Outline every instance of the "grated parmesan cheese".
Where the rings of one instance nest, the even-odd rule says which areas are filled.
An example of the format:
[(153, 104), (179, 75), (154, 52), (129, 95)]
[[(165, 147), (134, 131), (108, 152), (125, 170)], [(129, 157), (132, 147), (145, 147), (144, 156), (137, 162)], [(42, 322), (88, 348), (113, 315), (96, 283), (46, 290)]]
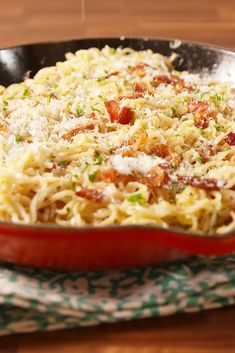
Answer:
[(131, 174), (134, 172), (145, 174), (146, 174), (154, 167), (162, 163), (163, 163), (167, 162), (163, 159), (158, 157), (152, 157), (148, 155), (144, 154), (140, 154), (136, 157), (122, 157), (122, 155), (118, 154), (111, 158), (111, 162), (113, 166), (119, 173), (126, 174)]

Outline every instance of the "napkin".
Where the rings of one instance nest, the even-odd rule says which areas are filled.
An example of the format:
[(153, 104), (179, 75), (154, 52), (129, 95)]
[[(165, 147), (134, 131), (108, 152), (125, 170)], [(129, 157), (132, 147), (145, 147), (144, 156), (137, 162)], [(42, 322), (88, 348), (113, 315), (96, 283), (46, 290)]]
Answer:
[(129, 269), (110, 271), (86, 272), (67, 272), (38, 269), (1, 263), (0, 268), (0, 335), (5, 335), (26, 332), (44, 331), (125, 321), (150, 317), (170, 315), (178, 313), (188, 313), (235, 304), (235, 255), (217, 258), (196, 257), (170, 263), (142, 268)]

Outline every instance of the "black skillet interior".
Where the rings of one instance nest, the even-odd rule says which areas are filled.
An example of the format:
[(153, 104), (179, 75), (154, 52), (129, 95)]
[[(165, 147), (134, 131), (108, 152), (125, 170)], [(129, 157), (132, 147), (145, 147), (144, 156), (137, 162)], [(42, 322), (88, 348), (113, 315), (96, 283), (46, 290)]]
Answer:
[(56, 62), (65, 60), (65, 52), (74, 52), (80, 49), (87, 49), (91, 47), (96, 47), (101, 48), (107, 45), (116, 48), (120, 46), (125, 47), (130, 47), (136, 50), (152, 49), (154, 52), (158, 52), (164, 55), (169, 56), (173, 53), (179, 54), (174, 63), (175, 68), (180, 71), (187, 70), (190, 72), (200, 73), (206, 70), (216, 78), (224, 80), (235, 80), (235, 53), (227, 50), (202, 44), (189, 42), (182, 42), (178, 47), (174, 49), (174, 41), (170, 40), (149, 39), (127, 38), (122, 39), (118, 38), (104, 38), (100, 39), (82, 39), (48, 43), (24, 45), (0, 50), (0, 84), (6, 86), (12, 83), (22, 81), (26, 72), (30, 71), (31, 78), (37, 71), (43, 67), (54, 65)]

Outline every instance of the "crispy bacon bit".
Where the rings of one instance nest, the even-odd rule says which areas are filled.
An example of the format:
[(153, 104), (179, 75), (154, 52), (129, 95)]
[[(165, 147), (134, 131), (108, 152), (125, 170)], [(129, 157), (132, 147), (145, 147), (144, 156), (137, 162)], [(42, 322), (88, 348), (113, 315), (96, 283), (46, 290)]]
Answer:
[(144, 82), (139, 82), (135, 83), (134, 87), (134, 91), (137, 93), (142, 93), (146, 92), (148, 88), (146, 83)]
[(171, 78), (165, 75), (157, 75), (159, 76), (155, 76), (153, 79), (152, 84), (154, 87), (158, 87), (159, 85), (163, 83), (166, 84), (173, 84), (173, 82), (175, 86), (175, 82), (174, 82), (170, 79)]
[(105, 80), (106, 79), (112, 76), (116, 76), (119, 75), (119, 71), (115, 71), (113, 72), (112, 72), (104, 76)]
[(6, 121), (2, 120), (0, 120), (0, 131), (5, 132), (9, 131), (8, 130), (8, 125)]
[(181, 183), (202, 189), (207, 190), (211, 190), (211, 191), (215, 190), (219, 190), (226, 185), (226, 182), (223, 180), (219, 180), (211, 178), (202, 178), (199, 176), (192, 176), (194, 177), (186, 176), (179, 176), (178, 179)]
[(70, 142), (71, 142), (73, 137), (78, 134), (81, 133), (90, 131), (94, 129), (94, 124), (92, 123), (88, 123), (90, 124), (80, 127), (76, 128), (71, 130), (67, 133), (63, 135), (62, 134), (62, 138)]
[(119, 100), (127, 98), (128, 99), (133, 99), (142, 98), (145, 96), (141, 93), (136, 93), (132, 95), (123, 96), (119, 96), (118, 99), (121, 99)]
[(97, 202), (102, 202), (104, 198), (104, 197), (102, 193), (103, 192), (93, 189), (84, 188), (76, 192), (76, 195), (80, 197), (85, 198), (87, 200)]
[(143, 63), (139, 63), (141, 64), (138, 64), (130, 69), (130, 71), (136, 73), (138, 76), (143, 77), (146, 75), (145, 68), (146, 67), (150, 65)]
[(195, 125), (197, 128), (204, 129), (208, 128), (209, 124), (209, 122), (207, 118), (207, 117), (204, 116), (203, 118), (202, 116), (195, 119)]
[(120, 112), (119, 114), (118, 121), (121, 124), (128, 124), (132, 121), (134, 117), (134, 113), (132, 109), (128, 107), (123, 107)]
[(152, 153), (162, 158), (166, 158), (167, 157), (173, 153), (174, 153), (173, 151), (168, 145), (164, 144), (154, 144), (154, 145), (150, 147)]
[(93, 119), (97, 118), (96, 117), (96, 116), (95, 112), (92, 112), (88, 114), (87, 117)]
[(110, 101), (105, 101), (105, 106), (109, 114), (111, 122), (116, 121), (114, 120), (118, 120), (119, 111), (120, 107), (118, 102), (115, 100), (108, 100)]
[(117, 172), (114, 168), (110, 168), (105, 170), (101, 170), (98, 175), (97, 178), (100, 180), (107, 182), (114, 182), (117, 186), (120, 182), (126, 185), (130, 182), (135, 181), (139, 182), (146, 185), (149, 189), (151, 191), (155, 190), (153, 189), (159, 187), (160, 187), (167, 183), (169, 179), (169, 177), (166, 171), (165, 171), (160, 167), (156, 167), (151, 170), (147, 175), (143, 175), (135, 173), (129, 174), (125, 174)]
[(216, 154), (216, 146), (210, 145), (208, 145), (207, 148), (203, 149), (200, 154), (201, 159), (202, 157), (202, 162), (203, 164), (206, 163), (212, 159), (210, 158)]
[(154, 70), (156, 69), (156, 68), (146, 63), (140, 63), (136, 65), (135, 66), (130, 68), (130, 72), (135, 73), (140, 77), (144, 77), (146, 74), (145, 68), (148, 67)]
[(158, 144), (150, 144), (148, 147), (146, 144), (146, 152), (152, 155), (155, 155), (161, 158), (166, 159), (170, 161), (174, 164), (178, 164), (179, 163), (181, 159), (179, 156), (172, 148), (165, 144), (161, 144), (157, 143)]
[(217, 111), (217, 110), (210, 106), (208, 102), (202, 101), (191, 101), (188, 106), (188, 112), (194, 114), (195, 122), (195, 126), (201, 129), (206, 129), (209, 125), (210, 120), (215, 120), (216, 122), (218, 112)]
[(224, 137), (225, 142), (231, 146), (235, 146), (235, 133), (231, 132), (229, 134), (225, 136), (225, 139)]
[(133, 120), (134, 116), (134, 112), (131, 108), (127, 107), (123, 107), (120, 111), (120, 106), (118, 102), (114, 100), (110, 100), (105, 102), (105, 106), (110, 116), (111, 123), (112, 122), (117, 121), (121, 124), (128, 124)]
[(152, 83), (153, 87), (157, 87), (161, 84), (163, 83), (166, 84), (170, 84), (177, 88), (177, 86), (180, 90), (183, 89), (187, 89), (188, 91), (192, 91), (192, 87), (187, 85), (186, 85), (185, 81), (176, 75), (171, 74), (171, 75), (168, 76), (164, 75), (159, 75), (154, 77)]
[(100, 170), (97, 174), (97, 179), (108, 182), (114, 182), (116, 178), (116, 170), (112, 168), (108, 168), (110, 169), (106, 169)]
[(169, 177), (167, 173), (159, 167), (160, 168), (154, 168), (149, 172), (145, 178), (143, 178), (143, 183), (150, 187), (150, 189), (153, 188), (160, 187), (167, 183), (169, 179)]

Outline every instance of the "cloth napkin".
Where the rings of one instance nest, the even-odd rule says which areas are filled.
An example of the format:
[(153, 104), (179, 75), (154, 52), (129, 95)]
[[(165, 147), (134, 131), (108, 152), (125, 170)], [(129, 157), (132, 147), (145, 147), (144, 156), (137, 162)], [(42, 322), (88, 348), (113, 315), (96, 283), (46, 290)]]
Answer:
[(47, 270), (43, 270), (0, 263), (0, 334), (4, 335), (23, 332), (45, 331), (66, 328), (95, 325), (105, 323), (118, 322), (149, 317), (168, 315), (185, 312), (193, 312), (235, 304), (235, 255), (218, 258), (210, 258), (196, 257), (171, 263), (143, 268), (111, 271), (87, 272), (62, 272)]

